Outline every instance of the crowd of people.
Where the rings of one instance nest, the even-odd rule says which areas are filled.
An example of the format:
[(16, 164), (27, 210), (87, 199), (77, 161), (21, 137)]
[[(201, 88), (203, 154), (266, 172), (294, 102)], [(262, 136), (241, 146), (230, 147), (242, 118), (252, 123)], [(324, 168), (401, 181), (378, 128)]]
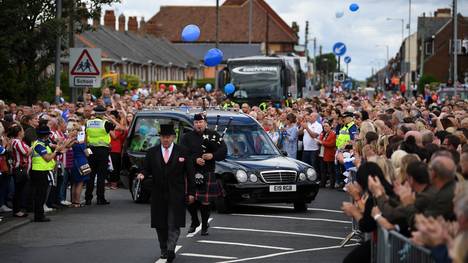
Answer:
[[(19, 217), (27, 215), (23, 209), (32, 210), (34, 178), (31, 173), (32, 159), (50, 146), (49, 153), (54, 153), (55, 166), (47, 182), (47, 196), (44, 207), (46, 212), (56, 205), (78, 207), (82, 205), (80, 198), (83, 186), (94, 187), (94, 178), (88, 173), (84, 175), (83, 166), (92, 165), (85, 139), (87, 122), (99, 115), (111, 125), (105, 129), (110, 135), (109, 173), (103, 179), (107, 180), (109, 189), (117, 189), (121, 167), (122, 146), (135, 112), (142, 109), (162, 106), (183, 107), (197, 107), (208, 106), (233, 109), (249, 115), (260, 123), (272, 140), (287, 156), (301, 160), (316, 168), (321, 187), (346, 191), (354, 201), (343, 203), (342, 210), (357, 221), (362, 232), (375, 232), (378, 226), (398, 231), (409, 237), (417, 244), (430, 247), (438, 262), (466, 262), (466, 248), (468, 244), (468, 190), (464, 181), (468, 176), (468, 103), (457, 96), (442, 99), (427, 89), (423, 95), (377, 92), (372, 96), (360, 91), (344, 92), (337, 83), (334, 88), (322, 90), (317, 97), (293, 100), (289, 98), (281, 105), (265, 102), (258, 106), (235, 103), (218, 90), (208, 93), (202, 87), (152, 91), (147, 88), (132, 89), (118, 95), (113, 88), (103, 88), (101, 97), (94, 97), (90, 91), (79, 97), (77, 104), (58, 100), (54, 103), (40, 102), (28, 106), (0, 101), (0, 132), (2, 136), (0, 151), (0, 212), (10, 212)], [(370, 239), (349, 253), (344, 262), (370, 261)], [(48, 147), (38, 147), (35, 143), (39, 137)], [(107, 202), (98, 192), (98, 201)], [(67, 187), (71, 185), (71, 195), (67, 197)], [(11, 198), (13, 211), (7, 205)], [(99, 106), (102, 112), (94, 110)], [(85, 204), (91, 204), (88, 197)]]

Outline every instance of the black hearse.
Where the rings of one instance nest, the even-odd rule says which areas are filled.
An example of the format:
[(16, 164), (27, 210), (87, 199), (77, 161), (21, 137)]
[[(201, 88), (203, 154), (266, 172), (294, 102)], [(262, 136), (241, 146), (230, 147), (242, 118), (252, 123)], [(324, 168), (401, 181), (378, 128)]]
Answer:
[[(216, 203), (216, 207), (219, 212), (227, 212), (231, 206), (237, 203), (253, 203), (260, 202), (265, 203), (282, 202), (293, 203), (295, 209), (301, 211), (306, 210), (308, 203), (315, 199), (319, 189), (316, 173), (312, 167), (300, 161), (285, 156), (274, 144), (258, 122), (249, 116), (238, 112), (211, 109), (206, 111), (209, 127), (213, 129), (219, 114), (219, 120), (218, 131), (221, 135), (232, 117), (231, 122), (224, 137), (228, 150), (227, 160), (217, 163), (216, 168), (217, 179), (223, 188), (224, 196), (219, 198)], [(192, 130), (193, 116), (202, 109), (174, 109), (163, 108), (140, 111), (136, 114), (129, 130), (129, 134), (124, 147), (125, 152), (131, 165), (127, 183), (133, 198), (137, 202), (146, 202), (151, 196), (151, 179), (146, 178), (141, 182), (135, 178), (142, 164), (146, 150), (159, 142), (158, 130), (161, 124), (173, 124), (176, 131), (176, 141), (178, 142), (184, 133)]]

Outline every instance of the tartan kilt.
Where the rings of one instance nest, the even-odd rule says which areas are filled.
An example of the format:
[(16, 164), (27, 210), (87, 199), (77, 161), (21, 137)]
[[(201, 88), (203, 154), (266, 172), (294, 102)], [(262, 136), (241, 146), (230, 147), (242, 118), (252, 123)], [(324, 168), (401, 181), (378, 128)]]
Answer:
[(212, 172), (208, 173), (204, 173), (204, 181), (205, 183), (201, 185), (196, 185), (195, 201), (196, 200), (200, 202), (213, 202), (217, 199), (216, 198), (223, 195), (222, 188), (219, 184), (220, 183), (216, 180), (216, 176), (215, 173)]

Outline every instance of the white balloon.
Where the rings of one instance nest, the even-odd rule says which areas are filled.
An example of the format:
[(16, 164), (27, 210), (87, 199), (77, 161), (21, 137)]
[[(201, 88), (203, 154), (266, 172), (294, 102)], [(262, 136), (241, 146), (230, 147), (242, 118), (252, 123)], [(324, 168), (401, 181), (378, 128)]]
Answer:
[(340, 18), (344, 16), (344, 12), (340, 11), (337, 11), (335, 14), (336, 18)]

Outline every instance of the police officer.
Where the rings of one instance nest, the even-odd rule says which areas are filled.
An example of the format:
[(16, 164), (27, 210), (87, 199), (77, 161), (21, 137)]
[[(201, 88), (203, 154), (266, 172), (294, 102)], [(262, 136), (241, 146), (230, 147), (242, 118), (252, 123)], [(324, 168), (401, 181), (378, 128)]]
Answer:
[(336, 145), (338, 149), (342, 149), (351, 141), (353, 141), (358, 132), (358, 128), (354, 122), (354, 114), (351, 112), (346, 112), (343, 114), (344, 120), (343, 118), (344, 123), (342, 128), (339, 131), (339, 133), (336, 140)]
[(109, 156), (110, 148), (109, 150), (111, 140), (109, 132), (115, 128), (116, 125), (104, 119), (106, 110), (103, 106), (99, 105), (93, 109), (96, 117), (87, 121), (86, 126), (86, 141), (90, 151), (89, 160), (89, 164), (92, 170), (89, 181), (88, 181), (85, 194), (85, 204), (90, 205), (93, 198), (93, 194), (95, 177), (97, 176), (97, 187), (96, 192), (98, 205), (106, 205), (110, 203), (104, 197), (105, 187), (105, 179), (107, 178), (108, 170)]
[(53, 171), (54, 171), (56, 164), (55, 160), (57, 156), (64, 148), (63, 144), (58, 145), (53, 152), (49, 145), (50, 141), (48, 139), (51, 132), (46, 123), (43, 123), (36, 128), (37, 138), (32, 144), (32, 165), (30, 175), (32, 191), (34, 194), (33, 198), (34, 216), (34, 222), (47, 222), (51, 219), (44, 217), (44, 206), (47, 195), (47, 191), (49, 184), (53, 183), (54, 179)]
[(219, 134), (215, 131), (207, 129), (207, 124), (206, 117), (202, 114), (196, 114), (194, 117), (194, 130), (185, 134), (181, 140), (181, 145), (183, 145), (189, 150), (189, 154), (194, 165), (195, 171), (195, 181), (196, 185), (195, 202), (187, 207), (191, 217), (191, 225), (188, 232), (192, 234), (200, 224), (198, 216), (198, 209), (200, 209), (202, 226), (201, 235), (205, 236), (208, 235), (208, 221), (210, 214), (210, 202), (213, 202), (221, 194), (221, 190), (216, 180), (215, 171), (215, 161), (220, 161), (225, 159), (227, 154), (227, 149), (226, 145)]

